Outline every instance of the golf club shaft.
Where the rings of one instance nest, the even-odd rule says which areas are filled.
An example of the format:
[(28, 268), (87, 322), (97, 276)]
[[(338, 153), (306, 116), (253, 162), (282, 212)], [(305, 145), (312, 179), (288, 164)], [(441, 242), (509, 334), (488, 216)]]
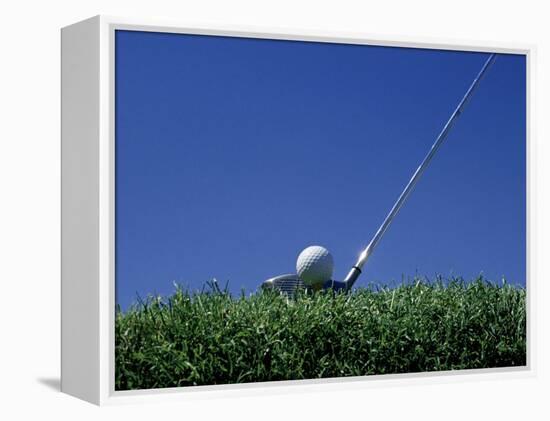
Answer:
[(480, 82), (485, 73), (496, 58), (496, 54), (492, 53), (487, 60), (452, 114), (439, 134), (431, 148), (419, 166), (414, 173), (388, 214), (372, 239), (366, 248), (361, 254), (356, 264), (352, 268), (346, 277), (344, 281), (347, 291), (351, 288), (359, 276), (363, 266), (373, 251), (410, 194), (416, 184), (450, 131), (457, 118), (463, 111), (465, 106)]

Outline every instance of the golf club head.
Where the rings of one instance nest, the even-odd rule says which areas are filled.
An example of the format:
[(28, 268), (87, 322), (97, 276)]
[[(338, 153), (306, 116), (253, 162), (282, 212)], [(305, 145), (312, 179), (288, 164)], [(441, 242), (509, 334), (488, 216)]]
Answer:
[[(299, 289), (307, 289), (307, 288), (303, 281), (299, 277), (297, 274), (285, 274), (268, 279), (262, 283), (262, 289), (273, 289), (288, 297), (293, 297)], [(337, 292), (346, 289), (346, 283), (332, 280), (328, 280), (323, 286), (324, 290), (330, 289)]]
[(268, 279), (262, 283), (261, 287), (265, 290), (275, 290), (288, 297), (293, 297), (298, 290), (306, 288), (304, 283), (298, 276), (297, 274), (284, 274)]

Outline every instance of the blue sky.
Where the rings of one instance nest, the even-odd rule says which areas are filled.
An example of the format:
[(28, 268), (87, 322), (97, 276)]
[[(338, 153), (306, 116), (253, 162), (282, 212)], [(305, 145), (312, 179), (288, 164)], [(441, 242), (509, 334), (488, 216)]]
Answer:
[[(295, 270), (296, 257), (307, 245), (318, 244), (329, 248), (335, 259), (335, 279), (342, 279), (367, 244), (486, 59), (488, 54), (462, 52), (122, 31), (116, 33), (116, 301), (124, 307), (149, 293), (170, 294), (175, 282), (196, 290), (211, 278), (229, 282), (230, 290), (253, 292), (264, 279)], [(489, 279), (524, 285), (526, 274), (526, 184), (525, 57), (518, 55), (499, 55), (449, 136), (367, 264), (357, 286), (371, 283), (392, 285), (414, 275), (475, 277), (482, 272)]]

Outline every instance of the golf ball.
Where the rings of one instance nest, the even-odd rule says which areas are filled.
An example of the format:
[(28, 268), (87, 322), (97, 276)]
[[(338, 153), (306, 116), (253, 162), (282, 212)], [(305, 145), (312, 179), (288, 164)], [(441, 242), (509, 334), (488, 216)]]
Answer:
[(334, 263), (333, 258), (329, 251), (323, 247), (319, 246), (310, 246), (303, 250), (298, 257), (296, 265), (297, 274), (307, 286), (314, 288), (320, 288), (324, 283), (332, 278)]

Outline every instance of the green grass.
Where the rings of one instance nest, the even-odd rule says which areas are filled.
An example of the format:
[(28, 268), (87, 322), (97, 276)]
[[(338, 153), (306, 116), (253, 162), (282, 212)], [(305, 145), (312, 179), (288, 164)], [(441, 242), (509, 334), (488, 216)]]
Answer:
[(169, 298), (152, 297), (125, 312), (117, 311), (115, 327), (116, 349), (116, 389), (120, 390), (297, 379), (302, 379), (497, 367), (522, 366), (526, 364), (526, 290), (505, 284), (496, 285), (480, 279), (470, 283), (459, 281), (429, 283), (418, 281), (391, 289), (360, 289), (349, 295), (328, 293), (304, 294), (291, 301), (272, 293), (261, 293), (247, 297), (232, 297), (224, 291), (196, 294), (190, 294), (180, 288)]

